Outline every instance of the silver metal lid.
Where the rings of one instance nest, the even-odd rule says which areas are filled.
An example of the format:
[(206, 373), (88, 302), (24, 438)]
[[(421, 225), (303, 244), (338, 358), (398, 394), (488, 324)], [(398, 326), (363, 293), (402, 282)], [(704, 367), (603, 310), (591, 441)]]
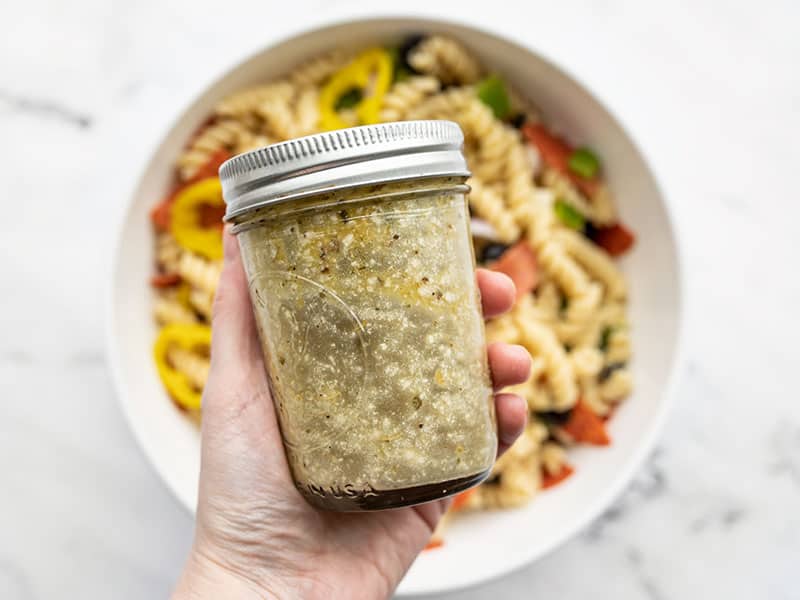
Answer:
[(230, 220), (251, 210), (291, 199), (334, 190), (378, 183), (439, 176), (470, 176), (462, 151), (463, 135), (457, 123), (441, 120), (398, 122), (349, 128), (312, 135), (271, 145), (236, 156), (223, 163), (219, 171), (225, 200), (227, 204), (225, 219)]

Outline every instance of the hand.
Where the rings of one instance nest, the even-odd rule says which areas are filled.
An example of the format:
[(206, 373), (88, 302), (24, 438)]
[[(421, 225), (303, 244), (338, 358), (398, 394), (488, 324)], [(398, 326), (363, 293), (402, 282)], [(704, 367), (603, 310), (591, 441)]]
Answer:
[[(202, 457), (195, 541), (174, 598), (388, 598), (423, 547), (449, 504), (447, 499), (403, 509), (365, 513), (337, 513), (318, 510), (307, 503), (292, 483), (271, 398), (236, 238), (226, 231), (224, 267), (214, 308), (211, 368), (203, 400)], [(526, 380), (531, 366), (528, 354), (522, 347), (493, 343), (487, 351), (495, 389)], [(525, 402), (515, 394), (499, 393), (495, 397), (500, 452), (506, 449), (524, 429), (527, 411)], [(507, 311), (513, 303), (514, 287), (508, 276), (480, 269), (477, 275), (486, 317)]]

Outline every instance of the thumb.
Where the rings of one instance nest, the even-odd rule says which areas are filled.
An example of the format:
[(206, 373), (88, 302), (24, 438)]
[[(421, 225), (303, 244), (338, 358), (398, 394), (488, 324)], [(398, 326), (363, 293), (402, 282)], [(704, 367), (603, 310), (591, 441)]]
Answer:
[(212, 320), (211, 365), (202, 400), (202, 447), (199, 514), (209, 515), (221, 506), (230, 509), (230, 499), (247, 499), (264, 481), (264, 473), (277, 473), (287, 481), (289, 476), (281, 446), (281, 437), (272, 403), (249, 295), (248, 284), (236, 238), (226, 229), (223, 235), (224, 249), (224, 262), (214, 302)]
[(222, 370), (229, 372), (239, 370), (248, 371), (253, 365), (253, 360), (260, 364), (261, 356), (249, 293), (247, 280), (243, 266), (237, 239), (226, 226), (223, 234), (224, 254), (223, 266), (213, 306), (211, 356), (211, 375), (218, 373)]

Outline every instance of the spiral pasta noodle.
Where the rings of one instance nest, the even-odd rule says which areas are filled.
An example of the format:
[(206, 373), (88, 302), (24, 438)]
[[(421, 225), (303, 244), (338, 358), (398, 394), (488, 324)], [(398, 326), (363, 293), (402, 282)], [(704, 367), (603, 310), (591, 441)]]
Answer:
[(561, 445), (551, 442), (545, 442), (542, 446), (540, 453), (542, 466), (545, 471), (550, 475), (556, 475), (560, 473), (566, 461), (566, 453), (564, 449)]
[(512, 212), (516, 214), (526, 206), (534, 196), (535, 192), (533, 166), (529, 153), (521, 143), (513, 143), (506, 156), (505, 171), (505, 179), (507, 183), (507, 203)]
[(601, 226), (615, 222), (616, 216), (613, 204), (608, 201), (608, 193), (599, 186), (591, 201), (582, 195), (567, 177), (552, 168), (545, 168), (542, 177), (542, 183), (552, 190), (557, 196), (565, 201), (586, 219), (596, 225)]
[(419, 105), (428, 97), (439, 91), (440, 83), (436, 78), (428, 76), (415, 76), (405, 81), (396, 83), (386, 95), (383, 100), (381, 115), (382, 121), (399, 121), (404, 119), (413, 109)]
[(608, 346), (606, 354), (606, 360), (607, 364), (618, 364), (627, 362), (631, 357), (632, 350), (630, 336), (629, 332), (625, 329), (615, 328), (610, 331), (608, 339)]
[(470, 205), (474, 213), (492, 225), (501, 241), (511, 242), (519, 236), (519, 229), (512, 216), (506, 209), (501, 196), (490, 187), (485, 185), (476, 177), (472, 177), (467, 182), (471, 189), (469, 196)]
[(508, 388), (508, 392), (515, 393), (524, 399), (529, 409), (532, 413), (551, 411), (556, 403), (554, 399), (552, 390), (540, 378), (546, 375), (546, 365), (540, 356), (536, 356), (534, 360), (538, 361), (537, 368), (539, 372), (536, 376), (531, 376), (527, 382)]
[(164, 296), (160, 296), (156, 298), (153, 308), (154, 316), (158, 324), (162, 325), (168, 325), (174, 323), (196, 323), (198, 320), (193, 311), (186, 307), (174, 298)]
[(247, 136), (242, 136), (237, 142), (232, 151), (233, 154), (238, 154), (259, 148), (275, 142), (276, 140), (262, 133), (254, 133)]
[(491, 320), (486, 323), (486, 333), (487, 341), (492, 342), (501, 342), (509, 344), (516, 344), (519, 339), (519, 331), (510, 314), (506, 314)]
[(521, 333), (522, 344), (533, 354), (542, 358), (545, 364), (547, 381), (553, 393), (554, 409), (565, 410), (574, 405), (577, 400), (577, 388), (574, 370), (563, 347), (557, 338), (552, 329), (534, 319), (524, 318), (524, 313), (515, 315), (516, 323)]
[(317, 128), (319, 120), (318, 97), (318, 90), (314, 87), (308, 87), (301, 90), (298, 96), (294, 117), (296, 125), (296, 135), (303, 136), (311, 134), (315, 132)]
[(194, 309), (204, 317), (207, 321), (211, 321), (212, 317), (213, 309), (214, 296), (207, 291), (200, 289), (191, 289), (189, 296), (189, 302)]
[(182, 254), (178, 267), (178, 272), (182, 278), (188, 282), (193, 286), (212, 296), (215, 294), (222, 267), (221, 263), (209, 261), (191, 252), (186, 252)]
[(528, 424), (517, 442), (502, 456), (498, 460), (493, 469), (493, 475), (499, 475), (499, 484), (479, 487), (473, 495), (468, 498), (466, 507), (472, 509), (510, 508), (520, 506), (528, 502), (536, 493), (541, 486), (541, 464), (539, 450), (543, 441), (547, 436), (547, 430), (537, 421)]
[(584, 346), (573, 349), (569, 356), (577, 377), (594, 377), (599, 374), (604, 365), (604, 358), (602, 352), (594, 346)]
[(605, 416), (609, 414), (610, 410), (610, 406), (603, 399), (600, 394), (600, 386), (596, 377), (579, 377), (579, 383), (582, 402), (589, 407), (592, 412), (601, 416)]
[(454, 40), (443, 36), (433, 35), (422, 41), (412, 52), (409, 58), (410, 65), (418, 71), (436, 77), (446, 84), (459, 83), (457, 84), (474, 83), (480, 77), (482, 70), (480, 65), (461, 44)]
[(609, 189), (605, 183), (600, 182), (597, 186), (591, 198), (593, 210), (593, 216), (592, 220), (595, 224), (602, 225), (609, 225), (615, 223), (617, 219), (617, 213)]
[(605, 381), (600, 384), (599, 393), (601, 398), (607, 402), (617, 402), (624, 397), (631, 393), (633, 385), (633, 379), (629, 370), (625, 369), (615, 369)]
[(566, 229), (561, 229), (555, 232), (555, 237), (570, 255), (588, 270), (590, 274), (604, 285), (609, 298), (616, 300), (624, 299), (627, 294), (627, 285), (621, 273), (609, 256), (583, 236), (574, 231)]
[(156, 239), (155, 259), (157, 266), (166, 272), (177, 272), (182, 250), (175, 239), (170, 233), (162, 233), (157, 234)]
[(457, 121), (464, 131), (465, 137), (478, 140), (478, 161), (473, 166), (473, 174), (489, 184), (502, 178), (507, 156), (518, 141), (518, 135), (514, 130), (503, 124), (494, 117), (490, 109), (476, 98), (472, 98), (456, 118)]
[(540, 321), (553, 322), (557, 321), (559, 317), (560, 307), (562, 302), (560, 294), (554, 281), (550, 280), (545, 280), (540, 283), (536, 293), (535, 307), (537, 312), (537, 316)]
[(288, 98), (273, 96), (263, 101), (256, 109), (257, 116), (261, 118), (268, 135), (272, 137), (275, 141), (284, 141), (296, 137), (297, 123), (294, 115), (290, 107)]
[(205, 386), (208, 376), (210, 365), (209, 359), (177, 346), (172, 346), (167, 353), (167, 358), (174, 367), (185, 375), (195, 388), (201, 389)]
[(551, 240), (547, 240), (537, 245), (533, 244), (538, 250), (538, 257), (544, 269), (548, 272), (571, 299), (579, 298), (589, 294), (590, 282), (586, 274), (574, 260), (568, 255), (560, 244)]
[(603, 295), (601, 286), (594, 282), (590, 282), (583, 292), (575, 296), (570, 300), (566, 315), (568, 322), (577, 324), (578, 328), (584, 326), (592, 317), (596, 312), (601, 303)]
[(337, 49), (326, 54), (311, 59), (293, 69), (289, 76), (289, 80), (291, 84), (297, 87), (314, 87), (318, 85), (342, 67), (352, 56), (348, 53)]
[(454, 87), (445, 90), (438, 94), (430, 96), (408, 111), (407, 118), (411, 120), (426, 119), (447, 119), (457, 121), (459, 115), (466, 105), (470, 103), (474, 95), (474, 91), (468, 87)]
[(255, 115), (259, 108), (268, 100), (277, 99), (289, 100), (294, 92), (294, 86), (286, 81), (279, 81), (249, 88), (226, 98), (216, 106), (215, 113), (221, 117), (242, 120)]
[(212, 156), (220, 150), (231, 150), (248, 141), (252, 136), (252, 132), (238, 120), (230, 119), (224, 119), (210, 125), (201, 131), (188, 148), (177, 160), (180, 176), (185, 181), (191, 179), (201, 167), (207, 164)]

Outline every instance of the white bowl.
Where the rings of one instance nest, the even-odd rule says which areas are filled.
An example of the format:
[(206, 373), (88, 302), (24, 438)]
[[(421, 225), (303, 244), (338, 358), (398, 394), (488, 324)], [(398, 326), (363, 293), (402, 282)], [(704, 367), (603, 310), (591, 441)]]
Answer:
[(400, 586), (400, 593), (426, 593), (456, 589), (498, 576), (538, 558), (565, 541), (605, 509), (632, 476), (651, 447), (669, 404), (670, 378), (677, 361), (681, 318), (681, 281), (677, 246), (668, 208), (652, 172), (628, 133), (590, 92), (554, 64), (526, 47), (471, 27), (427, 19), (382, 18), (337, 24), (299, 35), (259, 52), (216, 81), (180, 116), (154, 152), (133, 193), (116, 242), (109, 314), (108, 350), (117, 389), (128, 420), (142, 448), (166, 484), (189, 510), (195, 510), (199, 467), (199, 433), (195, 424), (177, 410), (162, 389), (150, 356), (156, 330), (151, 319), (151, 293), (147, 283), (152, 263), (152, 236), (147, 210), (162, 196), (171, 177), (174, 160), (187, 139), (219, 100), (235, 90), (282, 74), (290, 66), (342, 43), (361, 45), (423, 31), (437, 31), (454, 35), (540, 107), (546, 118), (574, 140), (598, 150), (624, 221), (636, 232), (638, 242), (633, 253), (622, 261), (631, 286), (630, 318), (633, 325), (635, 391), (609, 423), (614, 444), (606, 449), (579, 449), (570, 455), (578, 472), (565, 483), (542, 494), (528, 506), (518, 510), (467, 515), (454, 521), (443, 548), (421, 554)]

